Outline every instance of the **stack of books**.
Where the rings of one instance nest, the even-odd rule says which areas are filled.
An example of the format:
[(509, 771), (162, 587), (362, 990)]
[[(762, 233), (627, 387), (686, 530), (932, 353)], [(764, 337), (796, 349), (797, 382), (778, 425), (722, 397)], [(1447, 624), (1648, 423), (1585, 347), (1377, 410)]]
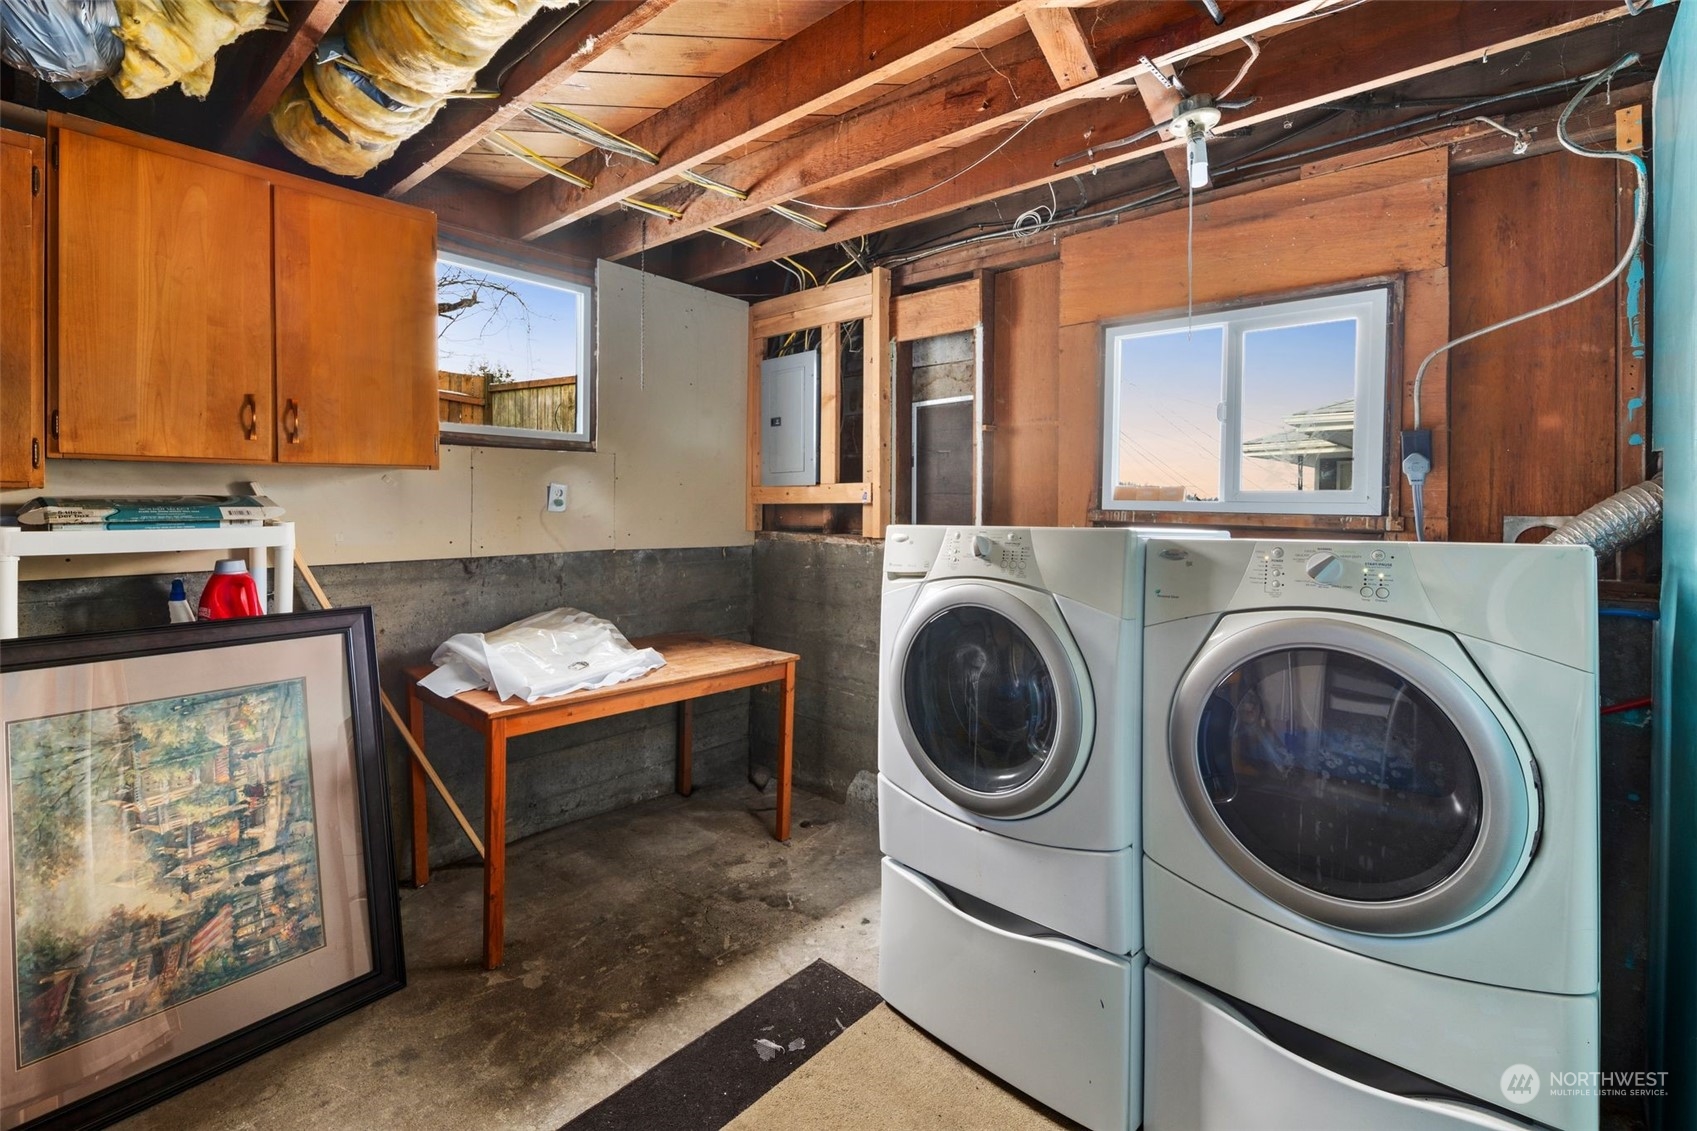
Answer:
[(21, 506), (16, 518), (24, 529), (71, 530), (123, 530), (260, 526), (267, 522), (280, 521), (285, 511), (266, 496), (141, 496), (98, 498), (39, 497)]

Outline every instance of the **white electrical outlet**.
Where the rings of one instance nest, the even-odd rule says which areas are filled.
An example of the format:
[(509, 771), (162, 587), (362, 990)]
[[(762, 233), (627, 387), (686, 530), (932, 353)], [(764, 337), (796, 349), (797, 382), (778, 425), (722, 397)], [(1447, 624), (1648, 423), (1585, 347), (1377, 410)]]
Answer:
[(550, 512), (563, 512), (567, 510), (568, 498), (568, 489), (566, 484), (560, 483), (551, 483), (547, 485), (546, 508)]

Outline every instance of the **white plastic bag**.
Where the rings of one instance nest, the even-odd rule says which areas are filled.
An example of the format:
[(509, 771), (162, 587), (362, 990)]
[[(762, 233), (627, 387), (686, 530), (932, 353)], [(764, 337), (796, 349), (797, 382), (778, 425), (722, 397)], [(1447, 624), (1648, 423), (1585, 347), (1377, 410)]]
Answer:
[(421, 681), (420, 686), (444, 697), (472, 688), (492, 688), (501, 699), (517, 696), (529, 702), (578, 690), (603, 687), (631, 679), (662, 666), (666, 661), (654, 648), (635, 649), (611, 622), (572, 608), (558, 608), (520, 620), (492, 632), (457, 634), (442, 644), (431, 657), (439, 669)]

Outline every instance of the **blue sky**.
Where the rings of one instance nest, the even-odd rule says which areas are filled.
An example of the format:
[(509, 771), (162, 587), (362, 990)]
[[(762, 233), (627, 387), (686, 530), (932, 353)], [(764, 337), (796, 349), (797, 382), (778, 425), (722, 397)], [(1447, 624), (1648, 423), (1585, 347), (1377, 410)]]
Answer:
[[(461, 316), (438, 337), (439, 368), (457, 372), (474, 372), (479, 363), (507, 368), (518, 381), (578, 374), (577, 303), (581, 301), (576, 293), (479, 269), (465, 268), (438, 261), (438, 280), (447, 272), (489, 276), (514, 289), (523, 300), (523, 305), (510, 299), (494, 310), (491, 293), (489, 302)], [(439, 319), (438, 330), (442, 331), (447, 319)]]
[[(1223, 398), (1221, 378), (1225, 337), (1223, 327), (1200, 325), (1192, 331), (1178, 330), (1121, 341), (1120, 481), (1184, 486), (1188, 496), (1204, 499), (1219, 498), (1220, 427), (1216, 411)], [(1285, 430), (1284, 416), (1354, 397), (1356, 323), (1352, 319), (1249, 332), (1245, 337), (1241, 436), (1248, 440)], [(1242, 487), (1247, 490), (1294, 489), (1296, 472), (1293, 465), (1251, 458), (1242, 462)]]

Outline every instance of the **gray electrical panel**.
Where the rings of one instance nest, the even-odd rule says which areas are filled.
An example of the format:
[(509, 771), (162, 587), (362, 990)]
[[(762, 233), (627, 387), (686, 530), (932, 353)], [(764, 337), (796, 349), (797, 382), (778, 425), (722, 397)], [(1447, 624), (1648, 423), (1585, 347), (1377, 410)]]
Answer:
[(818, 484), (820, 384), (818, 350), (763, 360), (761, 364), (761, 483), (765, 486), (805, 486)]

